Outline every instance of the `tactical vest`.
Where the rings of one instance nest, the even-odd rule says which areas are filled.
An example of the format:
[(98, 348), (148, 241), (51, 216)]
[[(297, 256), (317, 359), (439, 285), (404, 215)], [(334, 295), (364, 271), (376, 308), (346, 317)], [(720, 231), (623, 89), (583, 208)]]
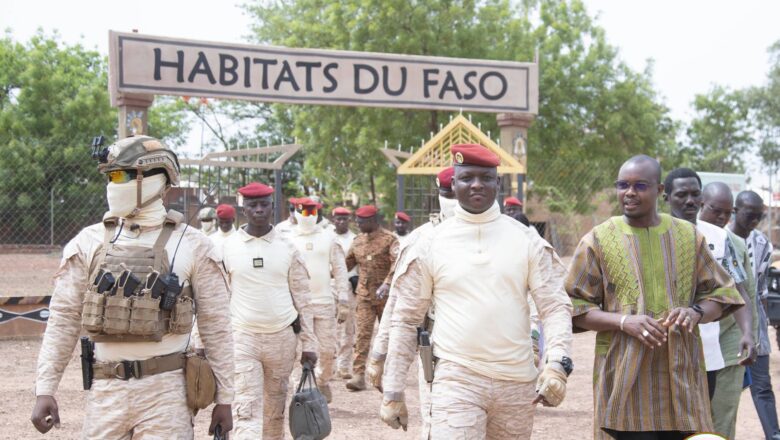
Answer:
[[(159, 278), (171, 272), (170, 263), (165, 247), (177, 225), (183, 220), (183, 215), (170, 209), (165, 217), (160, 234), (151, 248), (112, 243), (117, 229), (117, 218), (104, 219), (105, 237), (90, 265), (90, 284), (84, 296), (82, 312), (82, 327), (94, 342), (132, 342), (161, 341), (164, 334), (187, 334), (191, 332), (195, 307), (189, 284), (182, 289), (169, 311), (160, 307), (165, 295), (158, 290)], [(115, 280), (114, 287), (100, 291), (101, 278), (110, 273)], [(120, 282), (126, 280), (128, 271), (141, 283), (131, 290), (129, 284)]]

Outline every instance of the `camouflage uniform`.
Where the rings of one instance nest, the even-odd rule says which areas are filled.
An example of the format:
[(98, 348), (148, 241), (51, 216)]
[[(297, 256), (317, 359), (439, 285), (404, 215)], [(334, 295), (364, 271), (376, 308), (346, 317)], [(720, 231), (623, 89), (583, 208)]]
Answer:
[[(356, 301), (355, 296), (350, 290), (348, 297), (348, 303), (350, 312), (344, 322), (338, 325), (338, 334), (337, 367), (340, 373), (344, 373), (351, 374), (355, 340), (355, 317)], [(356, 236), (353, 232), (348, 230), (345, 234), (336, 234), (336, 241), (342, 249), (345, 255), (348, 253), (353, 241)], [(347, 275), (348, 279), (358, 275), (357, 268), (352, 268)], [(338, 297), (335, 280), (331, 283), (334, 297)]]
[(357, 332), (356, 351), (353, 367), (355, 375), (364, 375), (366, 361), (369, 351), (374, 328), (374, 322), (381, 318), (387, 297), (380, 300), (376, 296), (376, 291), (384, 282), (389, 284), (390, 271), (395, 262), (399, 248), (398, 241), (392, 233), (382, 228), (370, 233), (361, 233), (355, 239), (346, 258), (348, 271), (358, 265), (359, 279), (356, 294), (357, 303), (356, 310), (356, 328)]

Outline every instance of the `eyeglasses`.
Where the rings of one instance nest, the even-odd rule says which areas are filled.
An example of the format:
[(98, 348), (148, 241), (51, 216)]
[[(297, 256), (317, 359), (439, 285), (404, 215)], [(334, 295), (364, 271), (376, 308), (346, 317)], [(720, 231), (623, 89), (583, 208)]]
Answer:
[(625, 191), (632, 187), (638, 192), (642, 192), (646, 191), (650, 188), (651, 184), (647, 182), (630, 182), (621, 180), (615, 181), (615, 188), (620, 191)]
[(729, 217), (733, 214), (733, 209), (719, 209), (708, 203), (706, 203), (705, 206), (708, 210), (712, 212), (714, 215), (719, 216), (723, 215)]
[[(106, 174), (109, 182), (118, 184), (125, 183), (129, 182), (136, 179), (139, 171), (132, 169), (128, 169), (126, 170), (116, 170), (108, 171)], [(148, 177), (154, 175), (164, 173), (163, 169), (160, 168), (141, 173), (144, 177)]]
[(745, 213), (744, 216), (747, 221), (761, 221), (765, 217), (765, 213), (761, 212), (762, 213)]

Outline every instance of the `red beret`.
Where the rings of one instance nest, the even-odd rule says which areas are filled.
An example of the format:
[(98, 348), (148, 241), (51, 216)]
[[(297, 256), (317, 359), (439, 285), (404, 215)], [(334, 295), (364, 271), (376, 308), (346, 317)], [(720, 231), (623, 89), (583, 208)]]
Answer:
[(411, 222), (411, 217), (405, 213), (400, 211), (395, 213), (395, 217), (400, 220), (407, 222)]
[(258, 182), (252, 182), (247, 185), (243, 187), (239, 188), (238, 193), (247, 198), (255, 198), (264, 197), (270, 195), (274, 193), (274, 189), (271, 187)]
[(321, 208), (322, 205), (319, 203), (314, 201), (307, 197), (303, 197), (305, 198), (299, 198), (295, 199), (295, 202), (296, 206), (301, 205), (299, 206), (308, 207), (316, 207), (317, 209)]
[(451, 151), (455, 165), (471, 165), (483, 167), (498, 167), (500, 164), (500, 160), (499, 156), (480, 144), (457, 144), (451, 146)]
[(217, 217), (221, 219), (231, 219), (235, 218), (236, 211), (232, 206), (225, 204), (219, 204), (216, 209)]
[(298, 203), (298, 199), (293, 197), (291, 197), (288, 199), (288, 203), (292, 205), (297, 205)]
[(366, 218), (375, 216), (378, 212), (377, 208), (375, 206), (371, 205), (366, 205), (359, 208), (355, 211), (355, 213), (357, 217)]
[(438, 173), (436, 180), (437, 186), (440, 188), (444, 188), (451, 189), (451, 184), (454, 173), (454, 167), (451, 166)]
[(515, 197), (508, 197), (504, 199), (504, 206), (510, 205), (519, 206), (523, 207), (523, 202), (518, 199)]
[(351, 211), (347, 208), (343, 207), (338, 207), (334, 209), (333, 208), (332, 215), (336, 216), (337, 215), (350, 215)]

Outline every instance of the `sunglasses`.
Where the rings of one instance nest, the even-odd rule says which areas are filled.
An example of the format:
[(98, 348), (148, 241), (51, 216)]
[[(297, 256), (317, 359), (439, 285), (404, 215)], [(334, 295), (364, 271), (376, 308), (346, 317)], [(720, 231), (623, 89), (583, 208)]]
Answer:
[(315, 207), (302, 207), (304, 208), (300, 208), (300, 212), (303, 217), (316, 216), (318, 215), (318, 209)]
[[(107, 178), (110, 183), (115, 183), (117, 184), (126, 183), (137, 179), (138, 171), (131, 169), (125, 170), (116, 170), (110, 171), (106, 173)], [(164, 170), (159, 168), (141, 173), (143, 177), (147, 177), (155, 175), (164, 173)]]
[(632, 187), (633, 187), (635, 191), (640, 192), (645, 192), (650, 188), (651, 184), (647, 182), (634, 182), (632, 183), (627, 181), (619, 180), (615, 182), (615, 188), (620, 191), (625, 191)]

